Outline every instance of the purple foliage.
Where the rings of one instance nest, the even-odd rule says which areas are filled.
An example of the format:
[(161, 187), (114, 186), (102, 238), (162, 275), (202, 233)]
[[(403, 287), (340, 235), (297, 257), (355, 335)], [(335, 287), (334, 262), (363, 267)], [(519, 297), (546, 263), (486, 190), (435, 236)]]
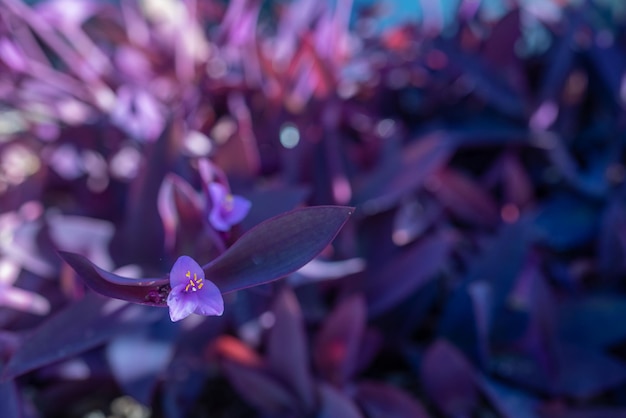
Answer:
[(140, 0), (136, 1), (0, 0), (0, 417), (163, 416), (407, 418), (448, 417), (618, 417), (626, 415), (626, 117), (626, 12), (620, 0), (437, 1), (380, 1)]

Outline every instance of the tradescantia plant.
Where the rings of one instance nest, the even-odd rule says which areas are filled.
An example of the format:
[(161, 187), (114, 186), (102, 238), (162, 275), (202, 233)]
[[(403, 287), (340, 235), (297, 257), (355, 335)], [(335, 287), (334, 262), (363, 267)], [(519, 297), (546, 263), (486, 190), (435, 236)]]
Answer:
[(170, 273), (159, 278), (145, 278), (135, 279), (123, 277), (98, 267), (79, 254), (60, 251), (60, 255), (83, 279), (90, 288), (104, 295), (136, 303), (162, 307), (169, 306), (171, 319), (177, 321), (194, 312), (206, 315), (221, 315), (223, 308), (221, 294), (267, 283), (281, 278), (299, 269), (321, 252), (334, 238), (353, 212), (353, 208), (336, 206), (321, 206), (297, 209), (265, 221), (246, 233), (221, 255), (201, 268), (191, 257), (181, 256), (172, 268)]

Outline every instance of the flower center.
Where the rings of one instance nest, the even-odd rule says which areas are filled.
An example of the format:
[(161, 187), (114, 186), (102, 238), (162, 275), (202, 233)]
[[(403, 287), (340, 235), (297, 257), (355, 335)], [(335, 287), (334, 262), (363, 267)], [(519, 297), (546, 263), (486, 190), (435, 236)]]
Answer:
[(186, 286), (184, 291), (189, 292), (190, 290), (194, 292), (201, 289), (204, 286), (202, 278), (198, 278), (196, 273), (193, 274), (193, 280), (191, 277), (191, 272), (189, 271), (188, 270), (185, 276), (190, 280)]

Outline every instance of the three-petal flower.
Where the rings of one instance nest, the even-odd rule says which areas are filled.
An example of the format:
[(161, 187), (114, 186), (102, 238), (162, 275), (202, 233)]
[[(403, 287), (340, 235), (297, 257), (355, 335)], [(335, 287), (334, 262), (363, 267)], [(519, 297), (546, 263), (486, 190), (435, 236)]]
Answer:
[(171, 290), (166, 301), (169, 308), (171, 320), (175, 322), (185, 318), (192, 313), (209, 316), (217, 315), (218, 316), (222, 315), (224, 308), (224, 304), (221, 292), (214, 283), (206, 279), (203, 270), (197, 262), (190, 257), (186, 256), (181, 256), (174, 264), (170, 273), (170, 280)]
[(209, 221), (214, 228), (219, 231), (228, 231), (232, 226), (242, 221), (249, 212), (251, 205), (250, 201), (240, 196), (232, 195), (225, 186), (216, 182), (208, 183), (208, 189), (212, 205), (209, 217)]

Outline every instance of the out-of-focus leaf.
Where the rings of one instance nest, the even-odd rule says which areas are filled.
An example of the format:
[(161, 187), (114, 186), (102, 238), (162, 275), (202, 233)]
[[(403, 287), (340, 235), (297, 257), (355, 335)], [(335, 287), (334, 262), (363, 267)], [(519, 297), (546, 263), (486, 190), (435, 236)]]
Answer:
[(49, 232), (52, 239), (57, 248), (64, 251), (79, 253), (87, 257), (95, 263), (104, 268), (110, 268), (114, 265), (108, 252), (108, 246), (115, 230), (114, 226), (111, 222), (79, 216), (68, 216), (50, 213), (46, 216), (46, 220), (49, 226)]
[(372, 381), (362, 381), (358, 383), (356, 395), (355, 396), (359, 404), (365, 411), (369, 418), (428, 418), (429, 416), (419, 400), (412, 397), (403, 391), (392, 386), (387, 385)]
[(100, 345), (116, 335), (132, 332), (139, 327), (144, 326), (162, 317), (165, 311), (155, 310), (101, 297), (95, 294), (88, 294), (85, 298), (72, 304), (48, 319), (28, 337), (24, 341), (9, 361), (3, 372), (2, 378), (6, 380), (22, 374), (34, 369), (75, 355)]
[(492, 371), (498, 375), (551, 396), (567, 396), (579, 399), (587, 399), (616, 386), (626, 382), (626, 365), (614, 359), (599, 351), (581, 346), (575, 346), (564, 343), (558, 346), (554, 357), (558, 362), (551, 370), (547, 370), (540, 362), (524, 353), (500, 354), (492, 359)]
[(558, 309), (558, 330), (561, 337), (568, 342), (601, 348), (616, 344), (626, 339), (626, 322), (622, 319), (626, 317), (626, 299), (617, 295), (595, 295), (579, 300), (573, 300), (565, 301)]
[(399, 246), (406, 245), (414, 241), (434, 223), (440, 215), (442, 210), (440, 205), (433, 199), (430, 201), (420, 201), (417, 199), (410, 199), (401, 203), (395, 215), (392, 236), (393, 243)]
[(597, 228), (597, 219), (598, 210), (590, 203), (568, 194), (559, 194), (546, 201), (540, 210), (535, 222), (538, 235), (545, 243), (558, 250), (566, 250), (574, 248), (585, 243), (593, 237)]
[(244, 196), (251, 201), (251, 210), (241, 223), (243, 229), (248, 230), (261, 222), (285, 212), (292, 210), (303, 203), (310, 193), (308, 189), (302, 187), (294, 188), (279, 188), (263, 190), (256, 190)]
[(470, 414), (478, 403), (478, 396), (475, 372), (470, 364), (459, 350), (444, 340), (438, 340), (427, 350), (422, 361), (421, 372), (421, 379), (424, 388), (437, 407), (447, 416), (454, 417)]
[(499, 112), (515, 117), (522, 116), (525, 108), (525, 104), (523, 99), (515, 86), (479, 59), (476, 55), (472, 55), (458, 50), (456, 46), (449, 42), (444, 44), (440, 42), (441, 51), (448, 59), (451, 64), (447, 67), (453, 77), (458, 72), (462, 72), (468, 83), (472, 84), (473, 92)]
[(328, 384), (321, 383), (319, 386), (319, 390), (321, 406), (317, 418), (335, 418), (339, 417), (346, 418), (364, 418), (354, 403), (344, 394)]
[(438, 234), (424, 238), (422, 241), (407, 249), (395, 259), (392, 259), (382, 271), (371, 271), (372, 276), (368, 278), (365, 290), (368, 306), (369, 315), (377, 315), (391, 308), (396, 304), (408, 297), (436, 275), (444, 266), (451, 249), (451, 238), (442, 232)]
[(50, 310), (50, 304), (48, 300), (36, 292), (31, 292), (17, 287), (0, 285), (0, 306), (9, 308), (38, 315), (47, 315)]
[(22, 415), (20, 411), (17, 389), (16, 384), (12, 381), (8, 381), (0, 383), (0, 415), (4, 418), (20, 418)]
[(403, 197), (418, 190), (423, 184), (427, 178), (446, 163), (452, 155), (454, 148), (452, 136), (446, 132), (435, 132), (418, 139), (404, 149), (401, 156), (383, 165), (371, 177), (365, 178), (360, 188), (357, 189), (353, 200), (366, 214), (370, 215), (384, 211), (392, 207)]
[(285, 276), (299, 269), (321, 252), (335, 237), (353, 212), (354, 208), (335, 206), (318, 206), (299, 209), (272, 218), (258, 225), (246, 233), (218, 258), (203, 267), (206, 277), (215, 283), (223, 293), (226, 293), (269, 282)]
[(499, 213), (497, 205), (493, 198), (467, 176), (448, 168), (441, 170), (434, 175), (434, 180), (437, 184), (432, 190), (442, 204), (448, 208), (451, 212), (463, 220), (482, 225), (490, 226), (496, 224), (499, 220)]
[(561, 418), (626, 418), (626, 408), (613, 407), (609, 406), (594, 406), (584, 407), (566, 408), (562, 405), (558, 404), (549, 404), (540, 408), (540, 417)]
[(271, 371), (295, 392), (307, 413), (313, 411), (315, 399), (314, 387), (309, 368), (309, 360), (308, 345), (301, 310), (295, 295), (289, 288), (284, 288), (278, 295), (273, 308), (275, 319), (274, 325), (269, 332), (267, 344), (267, 360)]
[(141, 333), (135, 333), (120, 336), (112, 340), (106, 347), (106, 356), (114, 377), (126, 393), (145, 405), (149, 405), (151, 397), (159, 375), (163, 373), (170, 361), (174, 351), (174, 347), (170, 341), (152, 339)]
[(518, 56), (515, 46), (520, 37), (520, 10), (516, 8), (496, 22), (489, 37), (485, 41), (483, 49), (483, 55), (488, 62), (495, 68), (501, 68), (506, 71), (514, 67), (518, 60)]
[(326, 379), (340, 388), (346, 383), (356, 370), (359, 353), (364, 336), (367, 312), (365, 302), (361, 296), (357, 295), (342, 301), (326, 318), (316, 338), (313, 355), (317, 368)]
[(199, 196), (187, 182), (181, 178), (172, 174), (168, 174), (164, 179), (159, 190), (158, 201), (158, 208), (161, 219), (163, 223), (165, 235), (165, 246), (170, 249), (173, 248), (177, 240), (177, 233), (179, 229), (187, 233), (197, 233), (202, 231), (202, 210)]
[(182, 142), (182, 120), (172, 118), (167, 125), (157, 141), (146, 145), (146, 157), (139, 173), (131, 182), (126, 211), (126, 222), (123, 227), (117, 230), (112, 242), (111, 251), (113, 256), (120, 265), (130, 264), (151, 265), (163, 254), (164, 233), (158, 209), (158, 197), (160, 188), (166, 173), (170, 172), (177, 149)]
[(273, 377), (263, 368), (244, 365), (228, 359), (224, 359), (221, 364), (226, 375), (230, 383), (245, 400), (254, 406), (273, 416), (281, 416), (286, 413), (296, 413), (298, 410), (298, 402), (292, 393)]
[(166, 306), (167, 291), (169, 290), (169, 277), (155, 278), (148, 278), (136, 279), (123, 277), (99, 268), (84, 257), (78, 254), (60, 251), (59, 254), (80, 276), (90, 288), (103, 295), (131, 302), (153, 306)]
[(507, 154), (502, 161), (503, 191), (506, 201), (514, 204), (518, 207), (523, 207), (532, 200), (534, 191), (533, 186), (526, 169), (522, 164), (518, 156), (511, 154)]
[(537, 418), (539, 402), (522, 391), (516, 390), (502, 384), (486, 378), (479, 379), (482, 390), (489, 399), (492, 404), (504, 418)]
[(616, 44), (599, 46), (597, 42), (591, 42), (589, 47), (586, 52), (591, 57), (590, 62), (596, 66), (596, 70), (602, 75), (597, 79), (605, 84), (606, 92), (612, 95), (615, 102), (618, 106), (624, 106), (624, 102), (622, 92), (623, 77), (626, 72), (626, 58), (621, 49)]
[(529, 237), (527, 231), (529, 223), (527, 218), (523, 218), (515, 224), (504, 224), (493, 239), (484, 246), (481, 254), (471, 266), (467, 278), (468, 283), (486, 279), (491, 285), (493, 301), (492, 312), (493, 316), (507, 303), (507, 299), (521, 270), (527, 254), (529, 242)]

